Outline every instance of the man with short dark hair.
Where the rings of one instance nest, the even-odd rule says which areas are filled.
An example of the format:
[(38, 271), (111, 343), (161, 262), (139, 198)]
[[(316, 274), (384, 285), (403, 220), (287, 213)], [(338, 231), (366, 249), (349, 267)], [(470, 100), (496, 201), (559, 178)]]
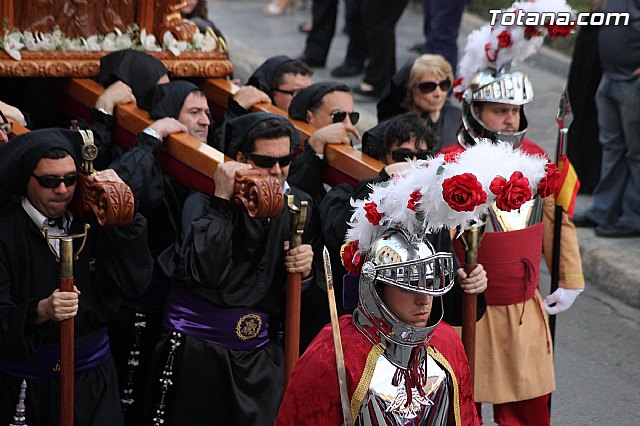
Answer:
[[(5, 191), (23, 196), (21, 203), (15, 203), (0, 215), (0, 424), (7, 424), (11, 421), (18, 399), (21, 382), (26, 379), (26, 420), (31, 425), (49, 425), (59, 417), (59, 370), (56, 366), (60, 356), (60, 320), (75, 318), (75, 422), (84, 425), (120, 425), (122, 421), (116, 374), (105, 329), (107, 318), (115, 312), (123, 297), (134, 298), (142, 292), (151, 278), (152, 262), (146, 242), (146, 220), (137, 213), (132, 224), (124, 227), (102, 228), (92, 219), (85, 247), (74, 262), (74, 276), (77, 287), (71, 292), (59, 292), (59, 267), (44, 236), (44, 228), (50, 235), (59, 236), (81, 233), (85, 222), (75, 217), (69, 208), (77, 186), (79, 153), (82, 142), (79, 132), (59, 129), (41, 129), (17, 137), (3, 147), (0, 159), (0, 185)], [(113, 170), (104, 170), (88, 177), (89, 181), (122, 182)], [(52, 246), (59, 256), (59, 243), (52, 241)]]
[(254, 86), (270, 96), (274, 105), (286, 112), (294, 96), (302, 89), (311, 85), (311, 79), (313, 72), (309, 66), (303, 62), (289, 58), (288, 56), (281, 55), (270, 58), (257, 68), (248, 81), (247, 85)]
[(276, 218), (263, 220), (252, 218), (232, 204), (236, 171), (252, 169), (278, 179), (285, 193), (295, 195), (297, 203), (311, 198), (287, 183), (293, 141), (298, 135), (286, 118), (266, 113), (250, 113), (227, 122), (225, 133), (225, 153), (236, 160), (220, 164), (214, 172), (215, 190), (213, 197), (196, 191), (185, 202), (182, 219), (183, 229), (175, 244), (159, 256), (163, 269), (174, 281), (168, 297), (165, 312), (165, 325), (168, 331), (161, 339), (156, 350), (153, 369), (164, 386), (160, 393), (156, 388), (151, 395), (156, 422), (172, 424), (199, 424), (205, 419), (215, 419), (216, 423), (232, 425), (273, 425), (283, 390), (283, 354), (278, 332), (283, 315), (283, 292), (287, 273), (301, 273), (304, 285), (314, 279), (312, 265), (316, 233), (312, 229), (312, 209), (308, 208), (303, 245), (289, 250), (290, 218), (286, 211)]
[(323, 157), (326, 144), (350, 144), (352, 135), (359, 140), (361, 136), (355, 126), (359, 119), (359, 113), (354, 110), (354, 104), (350, 88), (343, 84), (332, 82), (321, 82), (312, 85), (300, 91), (289, 106), (289, 116), (293, 119), (303, 121), (313, 126), (317, 129), (308, 139), (302, 154), (297, 157), (292, 167), (290, 181), (311, 195), (317, 203), (325, 194), (321, 173), (328, 160)]

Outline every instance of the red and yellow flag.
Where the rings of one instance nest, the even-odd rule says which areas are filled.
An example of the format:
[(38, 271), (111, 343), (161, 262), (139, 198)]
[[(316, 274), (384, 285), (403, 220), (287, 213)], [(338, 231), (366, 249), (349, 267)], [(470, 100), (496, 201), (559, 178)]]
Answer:
[(576, 198), (580, 186), (580, 182), (574, 168), (566, 155), (561, 155), (558, 160), (559, 179), (556, 188), (555, 196), (556, 200), (556, 205), (560, 205), (567, 214), (571, 217), (573, 217)]

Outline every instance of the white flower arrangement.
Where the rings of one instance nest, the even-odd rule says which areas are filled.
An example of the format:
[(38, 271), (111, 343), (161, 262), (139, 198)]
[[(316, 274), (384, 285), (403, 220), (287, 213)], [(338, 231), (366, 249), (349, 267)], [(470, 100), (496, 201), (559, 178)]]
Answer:
[(425, 232), (434, 232), (444, 227), (452, 228), (467, 226), (487, 212), (491, 204), (495, 202), (498, 208), (508, 211), (519, 208), (525, 202), (538, 195), (546, 197), (554, 190), (558, 170), (543, 156), (527, 154), (507, 143), (494, 144), (486, 139), (471, 148), (449, 154), (441, 154), (430, 160), (413, 162), (390, 180), (372, 186), (372, 191), (366, 200), (350, 200), (354, 210), (346, 237), (347, 242), (358, 241), (358, 252), (365, 253), (372, 243), (391, 227), (402, 227), (411, 235), (421, 235)]
[(170, 51), (176, 56), (180, 56), (182, 52), (214, 52), (218, 45), (214, 37), (208, 32), (204, 34), (196, 33), (191, 41), (179, 41), (168, 31), (163, 35), (162, 45), (158, 44), (155, 36), (147, 33), (145, 29), (139, 30), (137, 25), (132, 25), (125, 34), (117, 28), (112, 32), (105, 35), (92, 35), (88, 37), (69, 38), (57, 27), (52, 33), (48, 33), (14, 30), (5, 32), (4, 36), (0, 41), (0, 47), (12, 58), (19, 62), (22, 58), (21, 51), (66, 51), (79, 52), (112, 51), (127, 49), (133, 49), (153, 52)]

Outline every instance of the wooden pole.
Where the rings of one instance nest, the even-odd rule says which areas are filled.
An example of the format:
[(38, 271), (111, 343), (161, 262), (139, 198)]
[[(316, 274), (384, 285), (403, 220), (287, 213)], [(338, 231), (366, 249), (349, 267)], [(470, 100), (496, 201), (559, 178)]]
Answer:
[[(60, 426), (74, 426), (74, 319), (70, 318), (60, 322), (60, 359), (61, 363), (60, 384)], [(73, 238), (63, 238), (59, 240), (60, 244), (60, 259), (61, 263), (60, 284), (60, 292), (70, 292), (74, 291), (73, 264)]]
[[(474, 383), (475, 361), (476, 325), (477, 299), (477, 295), (464, 292), (462, 303), (462, 341), (468, 360), (470, 368), (472, 387)], [(467, 274), (471, 273), (477, 265), (477, 259), (478, 249), (483, 229), (475, 226), (465, 231), (464, 230), (463, 240), (465, 248), (465, 262), (464, 269)]]
[[(284, 390), (286, 388), (289, 378), (299, 358), (300, 334), (301, 289), (301, 273), (287, 273), (285, 334), (284, 363)], [(290, 214), (290, 223), (291, 235), (289, 248), (292, 249), (301, 245), (306, 218), (308, 203), (302, 200), (300, 208), (296, 206), (294, 196), (292, 195), (287, 195), (287, 203)]]
[(353, 422), (350, 405), (347, 385), (346, 370), (340, 330), (339, 321), (335, 299), (333, 279), (329, 253), (325, 246), (323, 249), (323, 257), (328, 300), (330, 312), (330, 316), (336, 361), (340, 398), (343, 417), (343, 426), (352, 426)]

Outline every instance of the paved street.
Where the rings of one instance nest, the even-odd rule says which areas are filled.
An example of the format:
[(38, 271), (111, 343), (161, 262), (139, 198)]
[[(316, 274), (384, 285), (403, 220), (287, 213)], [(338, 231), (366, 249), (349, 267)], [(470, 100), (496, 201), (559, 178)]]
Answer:
[[(552, 425), (638, 425), (640, 400), (640, 310), (629, 306), (640, 306), (640, 274), (635, 272), (640, 253), (640, 239), (613, 240), (594, 237), (591, 229), (580, 229), (579, 234), (586, 277), (599, 282), (587, 282), (587, 288), (570, 311), (560, 315), (557, 321), (556, 350), (556, 383), (558, 390), (553, 396)], [(236, 76), (244, 83), (251, 72), (265, 59), (276, 54), (298, 55), (303, 52), (305, 36), (297, 31), (298, 24), (310, 18), (310, 6), (279, 17), (263, 17), (261, 11), (266, 2), (251, 0), (209, 0), (209, 14), (228, 39)], [(539, 144), (553, 157), (555, 153), (556, 133), (555, 115), (566, 76), (566, 61), (556, 61), (553, 67), (541, 57), (535, 57), (515, 68), (529, 74), (534, 86), (536, 100), (526, 108), (529, 125), (528, 136)], [(396, 30), (397, 60), (398, 67), (413, 55), (406, 48), (421, 40), (422, 17), (409, 7), (403, 15)], [(340, 2), (339, 22), (325, 69), (315, 69), (314, 81), (330, 80), (329, 71), (341, 63), (345, 53), (347, 38), (341, 33), (344, 2)], [(356, 97), (356, 109), (365, 114), (359, 126), (363, 131), (375, 124), (375, 101)], [(459, 41), (460, 49), (464, 47), (466, 35), (480, 24), (477, 18), (465, 16)], [(579, 197), (578, 206), (590, 205), (589, 197)], [(485, 424), (492, 424), (490, 410), (484, 409)], [(543, 265), (542, 283), (549, 283), (549, 277)], [(354, 85), (359, 77), (339, 80)], [(542, 284), (542, 294), (548, 294), (548, 284)]]

